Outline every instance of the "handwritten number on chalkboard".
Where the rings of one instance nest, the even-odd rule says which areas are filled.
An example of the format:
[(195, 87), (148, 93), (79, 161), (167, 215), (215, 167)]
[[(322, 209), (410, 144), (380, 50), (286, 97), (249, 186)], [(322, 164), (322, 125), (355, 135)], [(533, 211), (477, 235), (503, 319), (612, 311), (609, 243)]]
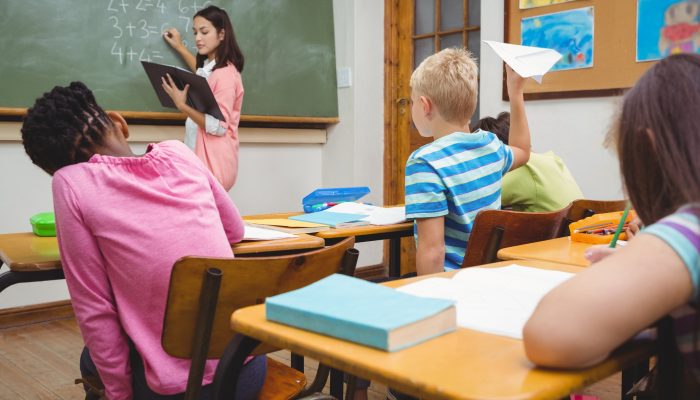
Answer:
[(142, 49), (139, 55), (139, 61), (146, 61), (150, 62), (151, 60), (151, 59), (150, 55), (146, 55), (144, 58), (144, 54), (146, 49)]
[(111, 16), (110, 15), (109, 20), (112, 20), (113, 18), (114, 22), (113, 27), (117, 29), (119, 32), (119, 34), (118, 35), (113, 37), (113, 38), (117, 39), (121, 38), (123, 34), (123, 30), (118, 26), (118, 18), (115, 16)]
[(178, 16), (178, 18), (185, 20), (185, 27), (184, 31), (186, 32), (189, 31), (190, 18), (188, 17), (182, 16)]
[(157, 3), (156, 7), (160, 9), (162, 14), (165, 13), (165, 4), (160, 0), (158, 0)]
[(110, 0), (109, 5), (108, 3), (107, 11), (116, 12), (118, 12), (118, 10), (112, 7), (113, 1), (115, 0)]
[[(114, 43), (111, 50), (111, 54), (114, 55), (118, 56), (120, 65), (123, 64), (123, 55), (121, 47), (117, 48), (117, 44), (115, 41)], [(117, 51), (114, 50), (119, 50)]]
[(189, 8), (190, 7), (183, 7), (182, 4), (182, 0), (179, 0), (178, 2), (178, 6), (180, 13), (184, 14), (188, 14)]
[(139, 0), (139, 1), (136, 6), (136, 10), (143, 11), (147, 11), (147, 9), (142, 6), (143, 0)]
[(142, 36), (139, 37), (142, 39), (148, 38), (150, 31), (149, 33), (147, 22), (145, 19), (143, 19), (139, 21), (138, 24), (141, 25), (141, 30), (144, 32)]

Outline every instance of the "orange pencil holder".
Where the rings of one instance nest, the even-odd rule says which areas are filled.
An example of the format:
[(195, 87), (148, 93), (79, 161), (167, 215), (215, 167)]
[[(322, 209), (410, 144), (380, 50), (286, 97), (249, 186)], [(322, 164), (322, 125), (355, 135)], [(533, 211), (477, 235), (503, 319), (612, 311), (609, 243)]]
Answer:
[[(597, 244), (609, 244), (613, 237), (618, 224), (623, 215), (623, 211), (615, 212), (597, 214), (572, 223), (569, 226), (571, 240), (579, 242)], [(634, 210), (630, 210), (625, 220), (626, 225), (636, 217)], [(626, 234), (623, 229), (618, 239), (621, 240), (627, 240)]]

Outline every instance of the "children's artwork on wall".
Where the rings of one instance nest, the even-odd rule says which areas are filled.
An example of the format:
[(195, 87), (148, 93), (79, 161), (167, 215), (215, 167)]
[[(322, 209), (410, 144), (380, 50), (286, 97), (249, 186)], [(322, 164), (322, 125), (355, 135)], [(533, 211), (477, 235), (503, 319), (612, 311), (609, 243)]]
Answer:
[(637, 7), (637, 45), (636, 58), (637, 62), (657, 60), (676, 53), (700, 53), (700, 0), (638, 0)]
[(563, 55), (562, 59), (553, 67), (551, 71), (558, 71), (593, 67), (594, 63), (594, 7), (588, 7), (576, 9), (521, 19), (521, 45), (554, 49)]
[(526, 9), (546, 6), (568, 2), (575, 1), (577, 0), (519, 0), (519, 9)]

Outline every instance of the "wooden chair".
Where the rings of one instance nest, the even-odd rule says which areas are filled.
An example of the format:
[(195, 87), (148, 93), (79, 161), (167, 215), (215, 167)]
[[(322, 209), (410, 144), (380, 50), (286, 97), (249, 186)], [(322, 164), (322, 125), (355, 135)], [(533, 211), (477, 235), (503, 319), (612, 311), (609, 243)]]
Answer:
[[(176, 262), (172, 271), (164, 322), (162, 344), (166, 352), (172, 356), (192, 360), (185, 399), (198, 399), (206, 359), (219, 359), (235, 333), (230, 328), (230, 315), (238, 308), (263, 303), (267, 297), (302, 287), (335, 273), (353, 275), (359, 252), (353, 248), (354, 236), (323, 249), (298, 254), (270, 257), (222, 259), (218, 258), (184, 257)], [(268, 369), (265, 382), (259, 395), (259, 399), (289, 399), (299, 394), (307, 383), (303, 373), (268, 358)], [(214, 398), (232, 399), (235, 392), (236, 381), (219, 381), (214, 386)], [(311, 390), (322, 389), (328, 374), (328, 367), (320, 367)], [(277, 350), (268, 347), (257, 348), (255, 355)], [(220, 397), (218, 393), (230, 387), (234, 388), (227, 397)]]
[(556, 238), (559, 234), (561, 225), (569, 210), (568, 206), (560, 210), (551, 212), (523, 212), (504, 210), (485, 210), (478, 213), (475, 219), (471, 233), (468, 241), (462, 268), (489, 263), (497, 261), (497, 253), (500, 248), (513, 246)]
[(627, 200), (599, 200), (579, 199), (573, 201), (569, 206), (569, 211), (565, 219), (562, 224), (560, 235), (562, 237), (569, 236), (569, 231), (568, 227), (570, 223), (578, 221), (584, 218), (589, 217), (595, 214), (619, 211), (624, 210), (627, 204)]

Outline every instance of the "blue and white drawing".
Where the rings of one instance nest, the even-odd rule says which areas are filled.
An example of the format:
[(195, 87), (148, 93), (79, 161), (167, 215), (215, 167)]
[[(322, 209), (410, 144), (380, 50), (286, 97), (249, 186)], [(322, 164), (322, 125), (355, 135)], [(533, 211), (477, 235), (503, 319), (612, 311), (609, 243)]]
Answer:
[(523, 18), (521, 22), (521, 45), (540, 47), (554, 49), (563, 55), (562, 59), (553, 67), (551, 71), (567, 70), (593, 67), (594, 61), (594, 7), (586, 7), (527, 18)]

